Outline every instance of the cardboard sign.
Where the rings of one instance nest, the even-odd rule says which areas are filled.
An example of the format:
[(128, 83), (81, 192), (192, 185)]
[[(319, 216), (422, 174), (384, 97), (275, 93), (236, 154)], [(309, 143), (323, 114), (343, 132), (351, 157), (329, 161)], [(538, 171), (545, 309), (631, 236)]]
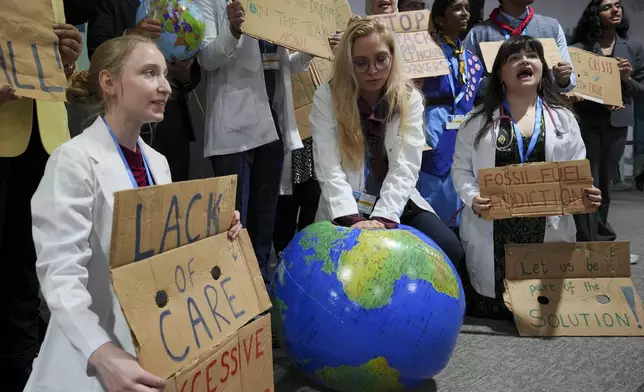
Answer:
[(307, 139), (312, 133), (309, 121), (309, 116), (312, 108), (313, 96), (315, 92), (316, 85), (312, 77), (313, 73), (309, 70), (292, 76), (292, 89), (295, 113), (295, 117), (301, 140)]
[(161, 186), (155, 186), (116, 192), (114, 196), (114, 216), (110, 257), (111, 268), (116, 268), (209, 237), (227, 230), (229, 226), (234, 212), (236, 189), (236, 176), (223, 177), (175, 183)]
[(233, 243), (227, 234), (235, 202), (236, 176), (229, 176), (115, 192), (112, 245), (111, 272), (113, 286), (133, 336), (139, 361), (146, 370), (165, 378), (170, 391), (208, 391), (219, 386), (228, 391), (264, 392), (273, 386), (272, 361), (272, 346), (267, 344), (271, 334), (268, 316), (254, 318), (270, 309), (271, 305), (248, 234), (244, 229)]
[(170, 381), (166, 383), (165, 392), (201, 392), (224, 391), (265, 392), (274, 390), (273, 377), (272, 341), (270, 319), (270, 313), (259, 318), (254, 322), (240, 329), (221, 343), (218, 350), (208, 354), (200, 361), (180, 372)]
[(244, 33), (253, 37), (266, 40), (287, 48), (325, 58), (331, 58), (331, 51), (328, 38), (335, 28), (335, 0), (249, 0), (241, 2), (246, 10), (245, 19), (242, 28)]
[(137, 357), (144, 368), (164, 378), (168, 378), (192, 364), (259, 314), (270, 309), (270, 303), (248, 234), (245, 229), (232, 244), (225, 233), (204, 239), (185, 246), (112, 270), (114, 288), (133, 335), (137, 348)]
[(14, 88), (17, 96), (47, 101), (66, 101), (65, 92), (67, 82), (58, 46), (58, 37), (54, 34), (53, 26), (56, 22), (52, 0), (33, 0), (29, 1), (7, 0), (2, 3), (2, 17), (0, 17), (0, 79), (0, 86), (10, 86)]
[[(488, 74), (492, 70), (496, 56), (501, 46), (505, 41), (492, 41), (488, 42), (480, 42), (479, 46)], [(551, 38), (547, 38), (545, 39), (539, 39), (543, 46), (544, 52), (544, 56), (549, 68), (564, 60), (562, 60), (561, 54), (555, 40)]]
[(368, 18), (377, 20), (384, 24), (387, 28), (396, 33), (395, 37), (405, 63), (403, 68), (408, 77), (412, 79), (437, 76), (449, 74), (450, 70), (443, 51), (441, 47), (434, 41), (429, 33), (429, 28), (431, 21), (430, 16), (430, 12), (426, 10), (415, 11), (368, 16)]
[(644, 308), (631, 279), (629, 242), (589, 242), (579, 243), (511, 244), (506, 246), (506, 261), (505, 298), (506, 304), (515, 315), (515, 322), (521, 336), (644, 336)]
[(583, 202), (584, 189), (592, 187), (593, 183), (588, 159), (576, 161), (532, 163), (506, 166), (497, 168), (480, 169), (478, 178), (481, 197), (490, 198), (491, 208), (483, 213), (483, 219), (502, 219), (514, 217), (547, 216), (594, 212), (595, 209), (586, 209)]
[(576, 84), (576, 88), (572, 91), (580, 94), (586, 99), (602, 104), (614, 106), (619, 106), (623, 105), (620, 75), (618, 68), (618, 61), (614, 58), (602, 56), (577, 48), (570, 47), (569, 51), (573, 68), (577, 75)]

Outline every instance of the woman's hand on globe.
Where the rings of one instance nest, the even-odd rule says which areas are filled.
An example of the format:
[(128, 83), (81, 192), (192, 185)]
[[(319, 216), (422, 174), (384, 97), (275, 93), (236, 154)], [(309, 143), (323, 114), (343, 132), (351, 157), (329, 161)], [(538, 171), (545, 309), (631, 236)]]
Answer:
[(483, 211), (487, 210), (491, 207), (490, 204), (490, 199), (488, 198), (484, 198), (480, 197), (480, 194), (478, 194), (473, 198), (472, 203), (472, 208), (475, 213), (476, 213), (480, 218), (483, 212)]
[(366, 220), (355, 223), (351, 226), (352, 228), (365, 229), (385, 229), (385, 225), (381, 222), (374, 220)]
[(153, 19), (146, 18), (142, 20), (137, 24), (133, 30), (130, 30), (130, 32), (156, 39), (159, 38), (162, 31), (162, 25), (160, 21)]
[(228, 3), (227, 8), (227, 14), (230, 26), (231, 33), (238, 39), (240, 38), (242, 32), (241, 30), (241, 26), (245, 19), (245, 11), (241, 3), (237, 0), (233, 0), (232, 2)]

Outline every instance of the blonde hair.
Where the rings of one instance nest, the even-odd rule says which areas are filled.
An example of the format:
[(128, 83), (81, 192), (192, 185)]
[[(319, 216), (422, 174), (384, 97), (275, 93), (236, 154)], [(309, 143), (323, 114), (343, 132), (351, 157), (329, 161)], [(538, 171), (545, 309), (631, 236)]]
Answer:
[(67, 98), (70, 102), (82, 104), (88, 106), (92, 117), (99, 115), (105, 115), (107, 103), (99, 82), (99, 75), (104, 70), (108, 71), (114, 77), (119, 76), (128, 57), (138, 44), (147, 43), (155, 43), (149, 38), (138, 35), (127, 35), (111, 39), (101, 44), (96, 50), (92, 56), (89, 69), (78, 73), (73, 78), (70, 86), (67, 90)]
[(393, 35), (382, 23), (367, 18), (355, 21), (351, 21), (336, 49), (332, 78), (329, 83), (337, 124), (338, 144), (343, 166), (352, 169), (359, 169), (363, 161), (365, 152), (365, 141), (363, 136), (357, 104), (359, 93), (358, 83), (353, 66), (352, 53), (352, 48), (356, 39), (374, 34), (378, 34), (388, 47), (392, 57), (389, 76), (384, 87), (385, 91), (384, 96), (389, 105), (385, 120), (389, 121), (394, 114), (401, 114), (400, 132), (405, 133), (407, 124), (407, 104), (411, 93), (415, 88), (414, 84), (403, 74), (400, 52)]

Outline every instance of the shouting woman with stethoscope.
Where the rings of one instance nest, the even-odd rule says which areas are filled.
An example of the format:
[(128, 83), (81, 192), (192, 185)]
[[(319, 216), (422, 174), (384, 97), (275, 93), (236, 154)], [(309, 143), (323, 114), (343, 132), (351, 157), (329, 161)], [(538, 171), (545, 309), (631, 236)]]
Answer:
[[(543, 47), (538, 40), (527, 36), (516, 36), (503, 43), (495, 60), (485, 95), (484, 105), (474, 111), (459, 130), (456, 144), (452, 174), (455, 188), (466, 206), (463, 211), (461, 236), (466, 255), (466, 262), (469, 279), (464, 279), (468, 314), (475, 317), (511, 319), (511, 314), (504, 304), (502, 296), (504, 290), (505, 244), (513, 243), (574, 242), (577, 233), (572, 216), (526, 217), (484, 221), (480, 216), (483, 211), (490, 208), (490, 200), (479, 195), (478, 169), (533, 162), (578, 160), (585, 158), (586, 151), (576, 119), (556, 90), (544, 57)], [(602, 192), (594, 188), (587, 188), (582, 198), (587, 206), (599, 207)]]
[[(123, 36), (108, 41), (99, 46), (94, 55), (86, 78), (77, 78), (67, 94), (99, 106), (102, 115), (80, 135), (62, 145), (51, 155), (41, 182), (32, 200), (33, 236), (37, 254), (36, 268), (43, 295), (52, 314), (45, 338), (25, 391), (82, 391), (86, 392), (163, 391), (164, 380), (143, 370), (134, 356), (135, 352), (130, 331), (110, 283), (109, 265), (114, 193), (120, 190), (171, 183), (170, 170), (165, 158), (142, 141), (139, 134), (143, 124), (162, 121), (166, 103), (171, 91), (166, 76), (167, 72), (165, 59), (154, 43), (145, 37)], [(239, 214), (235, 211), (229, 235), (232, 240), (240, 232)]]

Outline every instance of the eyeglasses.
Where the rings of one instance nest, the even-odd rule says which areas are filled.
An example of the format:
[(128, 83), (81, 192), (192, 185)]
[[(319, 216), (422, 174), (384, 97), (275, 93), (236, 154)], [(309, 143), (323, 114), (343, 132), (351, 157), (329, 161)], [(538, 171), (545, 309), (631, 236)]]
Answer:
[(383, 71), (391, 66), (391, 56), (387, 54), (381, 54), (376, 57), (373, 61), (365, 57), (359, 57), (353, 58), (353, 65), (355, 72), (360, 73), (365, 73), (369, 71), (372, 61), (376, 71)]

